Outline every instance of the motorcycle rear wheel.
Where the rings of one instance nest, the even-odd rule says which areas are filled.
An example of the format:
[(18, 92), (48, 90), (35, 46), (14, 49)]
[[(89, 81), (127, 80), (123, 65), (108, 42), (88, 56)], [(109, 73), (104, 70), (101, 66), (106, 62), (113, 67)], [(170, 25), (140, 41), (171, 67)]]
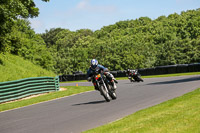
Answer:
[(139, 83), (141, 80), (143, 82), (144, 81), (141, 77), (139, 74), (138, 79)]

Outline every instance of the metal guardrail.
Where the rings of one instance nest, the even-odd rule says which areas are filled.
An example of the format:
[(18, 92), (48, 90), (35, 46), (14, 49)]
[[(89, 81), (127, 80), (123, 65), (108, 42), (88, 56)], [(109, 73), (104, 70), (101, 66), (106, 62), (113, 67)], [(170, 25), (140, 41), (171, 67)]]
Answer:
[(59, 76), (55, 76), (57, 77), (41, 77), (27, 78), (19, 80), (5, 82), (1, 82), (0, 85), (0, 103), (1, 103), (5, 102), (22, 98), (32, 95), (37, 94), (53, 91), (58, 91), (59, 89)]

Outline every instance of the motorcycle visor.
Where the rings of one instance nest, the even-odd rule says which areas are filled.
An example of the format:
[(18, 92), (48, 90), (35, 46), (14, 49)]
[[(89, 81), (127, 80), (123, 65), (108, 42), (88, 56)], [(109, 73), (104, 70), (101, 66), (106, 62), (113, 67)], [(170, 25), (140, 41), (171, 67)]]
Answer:
[(97, 65), (91, 65), (91, 67), (93, 70), (96, 69)]

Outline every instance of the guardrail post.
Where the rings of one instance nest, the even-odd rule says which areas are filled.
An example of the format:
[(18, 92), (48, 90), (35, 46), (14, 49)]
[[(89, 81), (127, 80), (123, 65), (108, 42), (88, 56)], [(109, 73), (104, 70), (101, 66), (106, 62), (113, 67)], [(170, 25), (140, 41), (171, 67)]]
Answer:
[(55, 79), (55, 87), (56, 91), (59, 91), (60, 86), (59, 83), (59, 76), (56, 76)]

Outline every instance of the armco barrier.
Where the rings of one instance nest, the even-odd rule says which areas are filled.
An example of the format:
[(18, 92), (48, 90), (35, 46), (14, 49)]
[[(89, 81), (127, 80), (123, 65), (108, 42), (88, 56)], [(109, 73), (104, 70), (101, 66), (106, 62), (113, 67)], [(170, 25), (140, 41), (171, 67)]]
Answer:
[(142, 75), (148, 75), (146, 73), (146, 69), (138, 69), (138, 72)]
[(155, 68), (147, 68), (146, 71), (146, 75), (155, 75), (156, 71), (155, 72)]
[(58, 76), (56, 77), (41, 77), (27, 78), (19, 80), (5, 82), (1, 82), (0, 85), (0, 103), (5, 102), (22, 98), (35, 94), (38, 94), (53, 91), (58, 91), (59, 89), (59, 78)]
[(86, 75), (87, 74), (78, 74), (76, 75), (75, 76), (75, 80), (85, 80), (87, 78)]
[(196, 63), (194, 64), (188, 64), (188, 71), (191, 72), (195, 72), (200, 71), (200, 63)]
[(116, 76), (117, 78), (117, 71), (111, 71), (111, 72), (115, 78)]
[(189, 72), (188, 69), (188, 64), (180, 64), (178, 65), (177, 66), (177, 73), (182, 73)]
[[(200, 63), (195, 63), (193, 64), (182, 64), (172, 65), (162, 66), (158, 66), (153, 68), (139, 69), (138, 70), (139, 72), (142, 76), (153, 75), (170, 74), (177, 73), (196, 72), (199, 72), (200, 70)], [(62, 81), (67, 81), (82, 80), (86, 80), (86, 74), (74, 74), (72, 75), (63, 75), (59, 76), (61, 82)], [(126, 70), (121, 70), (119, 71), (111, 71), (111, 72), (114, 76), (115, 77), (124, 77), (128, 76), (126, 74)]]
[(155, 71), (154, 75), (165, 74), (170, 74), (178, 72), (177, 71), (177, 65), (170, 65), (166, 66), (161, 66), (155, 67)]
[(126, 77), (126, 71), (117, 71), (117, 77)]

